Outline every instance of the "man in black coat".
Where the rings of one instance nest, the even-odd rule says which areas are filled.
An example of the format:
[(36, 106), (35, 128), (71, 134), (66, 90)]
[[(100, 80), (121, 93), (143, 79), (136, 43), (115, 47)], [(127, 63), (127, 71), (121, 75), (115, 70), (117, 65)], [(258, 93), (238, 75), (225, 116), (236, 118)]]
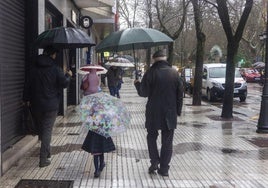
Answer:
[[(139, 96), (148, 97), (148, 100), (146, 106), (146, 119), (145, 126), (147, 130), (147, 141), (149, 154), (151, 165), (149, 168), (149, 173), (154, 173), (156, 169), (158, 173), (163, 176), (168, 176), (169, 164), (171, 160), (172, 153), (174, 129), (176, 128), (177, 124), (177, 116), (180, 116), (182, 107), (183, 99), (183, 84), (182, 80), (179, 76), (178, 72), (170, 66), (166, 60), (167, 59), (164, 51), (160, 50), (155, 52), (153, 56), (154, 62), (150, 68), (144, 75), (141, 81), (135, 80), (134, 84), (137, 90)], [(161, 130), (161, 140), (162, 142), (160, 155), (157, 148), (157, 144), (158, 130)], [(158, 166), (160, 163), (160, 169)]]
[(67, 87), (70, 81), (70, 77), (72, 76), (72, 72), (68, 71), (65, 75), (61, 68), (57, 65), (55, 60), (57, 52), (57, 49), (51, 46), (47, 46), (44, 50), (43, 54), (38, 56), (35, 63), (29, 72), (29, 74), (25, 84), (24, 94), (23, 99), (25, 103), (31, 106), (34, 120), (39, 130), (39, 137), (41, 141), (40, 158), (39, 167), (43, 167), (47, 166), (51, 163), (49, 159), (51, 155), (50, 146), (53, 126), (55, 122), (59, 108), (60, 96), (62, 89)]

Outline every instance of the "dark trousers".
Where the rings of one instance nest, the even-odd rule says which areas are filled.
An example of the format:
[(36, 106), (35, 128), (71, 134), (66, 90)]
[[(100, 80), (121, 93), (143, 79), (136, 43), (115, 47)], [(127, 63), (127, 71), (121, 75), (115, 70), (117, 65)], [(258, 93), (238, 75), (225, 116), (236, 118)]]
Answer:
[(41, 140), (40, 157), (40, 162), (42, 162), (46, 160), (51, 154), (51, 146), (50, 148), (52, 133), (53, 125), (54, 125), (57, 115), (58, 111), (53, 111), (49, 112), (35, 112), (33, 113), (35, 121), (37, 124), (39, 128), (39, 139)]
[(158, 135), (159, 135), (157, 130), (148, 130), (147, 128), (147, 139), (148, 149), (149, 153), (150, 161), (152, 165), (156, 165), (160, 163), (160, 169), (164, 172), (168, 171), (169, 167), (169, 164), (171, 160), (173, 149), (173, 143), (174, 129), (170, 130), (161, 130), (161, 149), (160, 154), (159, 154), (157, 146), (157, 139)]
[(116, 95), (118, 92), (117, 86), (109, 86), (108, 89), (109, 87), (110, 95), (115, 96), (116, 96)]

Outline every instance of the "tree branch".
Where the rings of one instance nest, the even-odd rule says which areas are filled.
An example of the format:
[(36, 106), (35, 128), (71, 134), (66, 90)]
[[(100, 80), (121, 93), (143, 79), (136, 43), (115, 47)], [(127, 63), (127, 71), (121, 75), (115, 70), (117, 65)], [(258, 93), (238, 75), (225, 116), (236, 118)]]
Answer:
[(208, 0), (204, 0), (205, 3), (206, 1), (206, 3), (211, 5), (217, 9), (218, 9), (218, 6), (214, 3), (212, 3), (212, 2)]
[(243, 32), (242, 32), (244, 29), (247, 22), (247, 20), (251, 11), (253, 4), (253, 0), (247, 0), (245, 6), (244, 10), (239, 23), (235, 34), (235, 38), (240, 41), (241, 37), (242, 39)]

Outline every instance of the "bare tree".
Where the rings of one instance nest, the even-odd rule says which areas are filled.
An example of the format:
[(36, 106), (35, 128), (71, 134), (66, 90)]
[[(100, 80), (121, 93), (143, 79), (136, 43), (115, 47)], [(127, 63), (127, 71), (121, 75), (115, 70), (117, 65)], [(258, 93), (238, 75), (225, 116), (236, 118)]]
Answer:
[(125, 23), (120, 23), (127, 26), (128, 28), (135, 27), (137, 23), (136, 16), (137, 16), (137, 12), (139, 8), (139, 0), (133, 0), (130, 2), (127, 0), (118, 0), (118, 3), (117, 3), (119, 14), (123, 19), (120, 19), (125, 21)]
[[(151, 28), (153, 27), (153, 9), (152, 4), (153, 0), (145, 0), (145, 7), (144, 11), (146, 16), (147, 14), (148, 22), (148, 27)], [(147, 48), (146, 59), (146, 68), (147, 70), (150, 66), (151, 54), (151, 48), (149, 48), (148, 50)]]
[(236, 30), (231, 24), (229, 10), (232, 3), (227, 0), (216, 0), (216, 3), (210, 1), (204, 0), (208, 3), (212, 5), (217, 9), (223, 28), (225, 32), (228, 43), (227, 46), (227, 56), (226, 75), (225, 88), (221, 117), (229, 119), (229, 118), (233, 118), (233, 101), (234, 83), (235, 63), (236, 57), (238, 50), (240, 41), (242, 38), (244, 29), (250, 13), (253, 5), (253, 0), (246, 0), (244, 5), (244, 8), (239, 21), (237, 24)]
[(263, 11), (262, 11), (265, 6), (259, 1), (254, 1), (254, 5), (253, 6), (249, 17), (245, 28), (243, 36), (241, 40), (241, 44), (239, 48), (239, 53), (245, 57), (248, 61), (253, 62), (256, 60), (260, 60), (259, 58), (263, 55), (262, 53), (264, 49), (264, 43), (259, 39), (259, 35), (263, 33), (266, 29), (266, 18), (263, 18)]
[[(164, 1), (158, 0), (155, 2), (155, 6), (160, 29), (162, 32), (166, 34), (174, 40), (176, 40), (180, 35), (183, 29), (186, 17), (187, 12), (187, 8), (189, 4), (190, 0), (174, 1)], [(173, 62), (174, 47), (173, 44), (170, 44), (168, 52), (169, 52), (168, 59), (169, 63), (172, 64)]]

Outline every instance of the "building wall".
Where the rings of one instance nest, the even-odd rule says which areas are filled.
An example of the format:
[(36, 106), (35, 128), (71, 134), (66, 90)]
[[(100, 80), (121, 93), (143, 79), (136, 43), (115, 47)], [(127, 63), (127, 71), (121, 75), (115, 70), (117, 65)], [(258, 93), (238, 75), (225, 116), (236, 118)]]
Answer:
[[(64, 22), (63, 26), (67, 26), (67, 24), (66, 20), (69, 20), (72, 24), (76, 25), (80, 23), (78, 22), (79, 16), (79, 12), (78, 10), (73, 3), (69, 0), (60, 0), (62, 1), (56, 0), (50, 0), (51, 3), (63, 14), (65, 22), (64, 20)], [(72, 16), (72, 11), (75, 12), (76, 16), (76, 21), (73, 21)]]
[[(1, 129), (1, 136), (0, 134), (1, 142), (1, 154), (9, 148), (13, 146), (23, 135), (22, 122), (22, 102), (21, 102), (24, 83), (25, 55), (25, 34), (24, 30), (25, 26), (25, 8), (26, 3), (23, 1), (9, 0), (11, 1), (0, 1), (0, 18), (1, 22), (0, 31), (0, 78), (0, 99), (1, 123), (0, 121)], [(2, 164), (1, 166), (1, 173), (2, 171)], [(2, 155), (1, 160), (2, 162)]]

